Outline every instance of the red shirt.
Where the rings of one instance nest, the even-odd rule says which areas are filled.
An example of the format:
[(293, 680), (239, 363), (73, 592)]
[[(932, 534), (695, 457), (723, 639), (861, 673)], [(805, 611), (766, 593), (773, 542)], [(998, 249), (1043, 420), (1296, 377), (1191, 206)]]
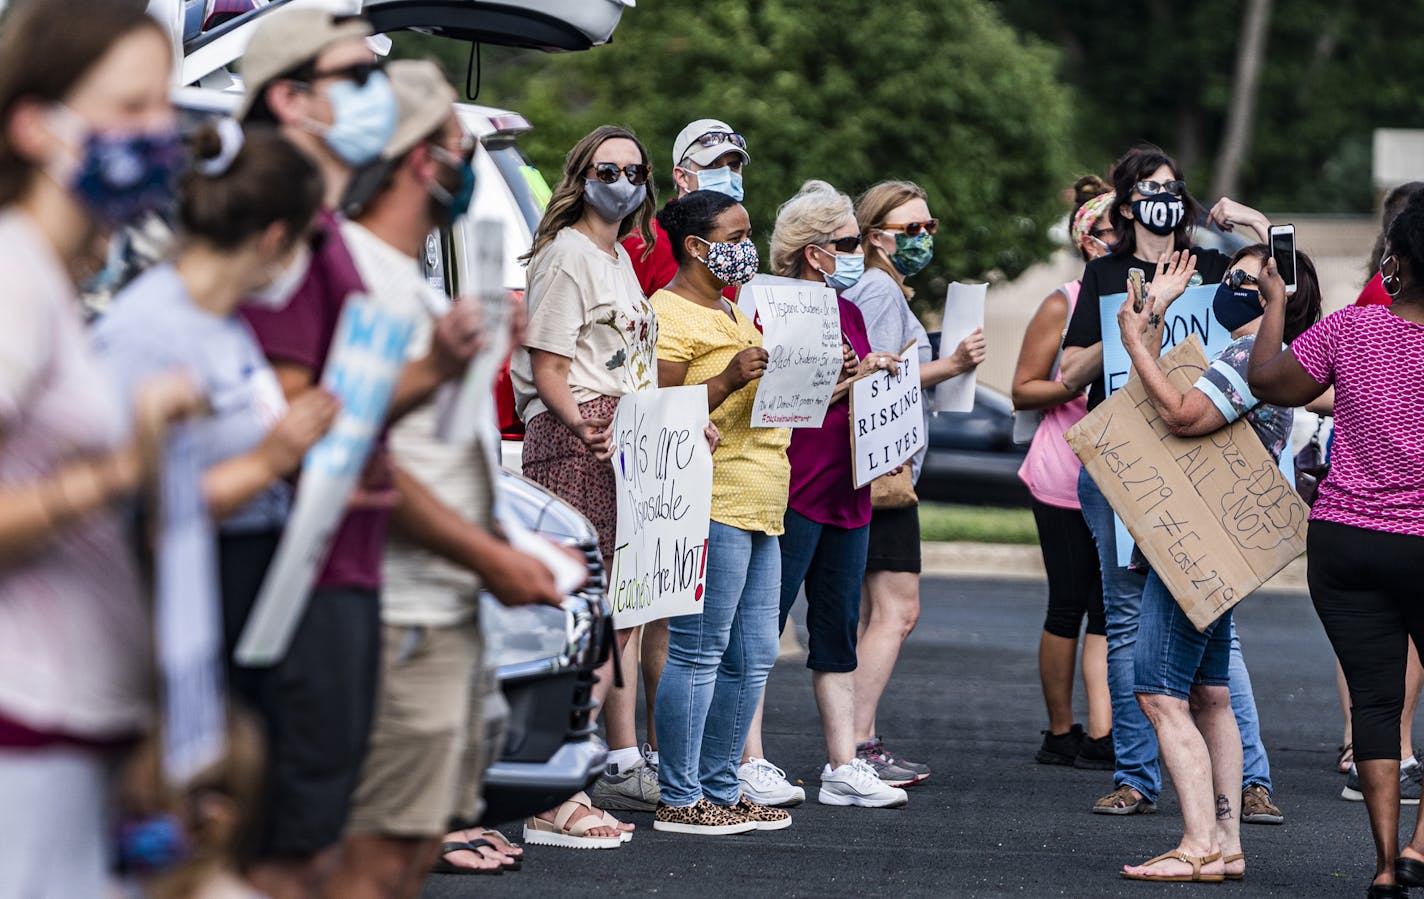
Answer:
[(1358, 306), (1381, 305), (1392, 305), (1392, 299), (1383, 287), (1381, 274), (1377, 271), (1363, 288), (1354, 304)]
[[(273, 361), (298, 365), (310, 369), (318, 383), (347, 295), (364, 292), (365, 288), (340, 233), (340, 216), (325, 209), (319, 214), (319, 225), (325, 234), (319, 250), (314, 254), (305, 280), (287, 305), (280, 309), (255, 308), (251, 303), (240, 308), (255, 333), (265, 355)], [(324, 566), (317, 579), (315, 587), (353, 587), (370, 590), (380, 590), (383, 552), (391, 510), (380, 503), (348, 511), (340, 524)], [(384, 433), (379, 436), (356, 492), (385, 493), (395, 488), (387, 460)]]

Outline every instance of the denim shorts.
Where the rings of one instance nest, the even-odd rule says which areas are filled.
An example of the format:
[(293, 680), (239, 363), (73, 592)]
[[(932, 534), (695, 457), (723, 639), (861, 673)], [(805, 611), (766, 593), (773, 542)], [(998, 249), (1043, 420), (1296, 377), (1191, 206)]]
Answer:
[(809, 634), (807, 667), (815, 671), (845, 673), (857, 668), (857, 641), (863, 576), (865, 571), (870, 525), (848, 529), (814, 521), (789, 508), (784, 517), (785, 529), (780, 539), (782, 573), (779, 628), (784, 630), (788, 616), (803, 585), (807, 599), (806, 621)]
[(1204, 631), (1198, 631), (1156, 574), (1147, 576), (1144, 588), (1134, 658), (1134, 693), (1168, 695), (1187, 701), (1192, 685), (1229, 687), (1232, 611), (1228, 610)]

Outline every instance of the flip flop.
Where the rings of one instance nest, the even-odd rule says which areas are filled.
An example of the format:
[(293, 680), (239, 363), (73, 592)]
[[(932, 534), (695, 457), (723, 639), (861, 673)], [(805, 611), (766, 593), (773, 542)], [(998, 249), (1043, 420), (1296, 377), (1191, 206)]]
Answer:
[(1204, 874), (1200, 871), (1202, 867), (1221, 858), (1220, 851), (1201, 857), (1190, 857), (1180, 850), (1174, 849), (1144, 863), (1142, 867), (1148, 867), (1164, 860), (1173, 859), (1192, 865), (1192, 873), (1188, 875), (1168, 875), (1156, 876), (1148, 874), (1132, 874), (1124, 870), (1119, 875), (1125, 879), (1158, 882), (1192, 882), (1213, 883), (1222, 882), (1227, 878), (1222, 874)]
[[(1237, 854), (1227, 855), (1222, 858), (1224, 865), (1229, 865), (1237, 861), (1244, 861), (1244, 853), (1235, 853)], [(1234, 874), (1229, 872), (1224, 874), (1225, 880), (1236, 881), (1240, 881), (1244, 879), (1244, 869), (1243, 872)]]
[(500, 831), (493, 829), (486, 828), (480, 830), (478, 839), (492, 841), (494, 848), (508, 857), (510, 861), (505, 863), (506, 870), (515, 871), (522, 869), (523, 853), (522, 847), (512, 842)]
[(1395, 863), (1395, 873), (1398, 884), (1406, 888), (1424, 886), (1424, 862), (1405, 857), (1398, 856)]
[[(441, 844), (439, 852), (439, 858), (431, 869), (431, 873), (476, 876), (501, 876), (504, 872), (503, 865), (492, 868), (473, 868), (456, 865), (446, 860), (444, 856), (457, 851), (471, 851), (478, 855), (478, 848), (474, 842), (457, 842), (453, 841)], [(482, 841), (484, 845), (491, 846), (487, 841)]]

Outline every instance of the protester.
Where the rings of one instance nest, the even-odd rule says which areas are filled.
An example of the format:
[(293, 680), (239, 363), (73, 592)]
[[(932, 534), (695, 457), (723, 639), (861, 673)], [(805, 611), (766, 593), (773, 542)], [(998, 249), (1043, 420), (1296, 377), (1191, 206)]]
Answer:
[[(1029, 488), (1049, 589), (1049, 602), (1038, 651), (1040, 680), (1050, 722), (1035, 759), (1040, 763), (1112, 770), (1111, 703), (1107, 685), (1107, 654), (1101, 578), (1093, 537), (1083, 517), (1076, 489), (1082, 465), (1064, 439), (1064, 433), (1086, 414), (1086, 401), (1080, 392), (1063, 386), (1057, 372), (1062, 336), (1078, 297), (1081, 281), (1073, 280), (1047, 296), (1026, 329), (1014, 375), (1012, 393), (1016, 415), (1037, 414), (1041, 417), (1018, 475)], [(1109, 215), (1116, 196), (1100, 177), (1089, 175), (1074, 183), (1075, 205), (1070, 218), (1070, 237), (1085, 263), (1108, 254), (1113, 231)], [(1088, 710), (1088, 731), (1073, 721), (1072, 693), (1079, 634), (1086, 616), (1087, 622), (1082, 651), (1082, 675)]]
[[(285, 658), (270, 667), (233, 666), (232, 689), (258, 711), (266, 728), (271, 764), (259, 860), (252, 870), (253, 884), (276, 899), (317, 895), (342, 861), (337, 851), (365, 755), (379, 678), (381, 557), (397, 492), (382, 438), (378, 438), (319, 572)], [(335, 17), (321, 9), (281, 9), (268, 14), (256, 27), (241, 65), (246, 89), (241, 109), (245, 124), (276, 123), (285, 137), (306, 154), (322, 176), (324, 209), (319, 213), (315, 249), (306, 278), (286, 306), (262, 309), (249, 303), (241, 309), (273, 367), (288, 403), (319, 385), (340, 316), (349, 297), (367, 292), (342, 235), (338, 206), (355, 168), (375, 160), (394, 132), (397, 114), (395, 95), (364, 39), (371, 31), (363, 20)], [(462, 372), (479, 341), (478, 331), (458, 306), (441, 320), (427, 355), (404, 366), (387, 410), (388, 424), (424, 401), (440, 383)], [(276, 532), (226, 538), (222, 554), (226, 636), (230, 650), (239, 638), (279, 541)]]
[[(919, 272), (931, 261), (938, 220), (931, 217), (925, 192), (912, 182), (888, 181), (874, 185), (857, 200), (855, 210), (863, 245), (864, 258), (837, 244), (834, 253), (824, 247), (818, 248), (817, 265), (824, 272), (829, 257), (836, 270), (824, 278), (863, 313), (872, 351), (899, 356), (910, 341), (919, 357), (922, 387), (928, 388), (977, 367), (985, 357), (982, 329), (976, 329), (947, 356), (933, 360), (926, 332), (908, 305), (913, 292), (904, 281)], [(930, 776), (929, 766), (891, 755), (880, 736), (876, 723), (877, 709), (903, 644), (915, 627), (919, 614), (920, 538), (918, 508), (873, 509), (859, 629), (858, 665), (855, 678), (857, 754), (872, 765), (881, 779), (895, 787), (916, 783)], [(923, 448), (912, 460), (910, 479), (917, 480), (926, 453)]]
[[(575, 507), (594, 525), (605, 567), (611, 567), (615, 545), (616, 503), (610, 429), (620, 396), (656, 385), (657, 323), (653, 308), (638, 287), (629, 254), (618, 241), (635, 230), (651, 242), (649, 222), (656, 203), (647, 153), (632, 131), (616, 126), (601, 126), (579, 141), (567, 155), (561, 180), (554, 190), (528, 255), (528, 323), (524, 349), (516, 351), (511, 367), (517, 410), (526, 425), (522, 472)], [(640, 753), (633, 718), (633, 701), (626, 701), (622, 718), (608, 721), (608, 772), (593, 786), (600, 806), (653, 812), (658, 799), (658, 777)], [(547, 816), (526, 822), (526, 842), (593, 848), (617, 848), (621, 828), (593, 822), (614, 819), (596, 814), (581, 793)], [(612, 659), (594, 690), (600, 703), (609, 695)], [(620, 651), (627, 645), (631, 629), (616, 632)]]
[[(1089, 384), (1088, 405), (1089, 412), (1106, 398), (1102, 369), (1101, 297), (1125, 291), (1129, 268), (1140, 268), (1149, 284), (1163, 255), (1189, 246), (1202, 209), (1186, 188), (1176, 163), (1158, 148), (1143, 146), (1128, 151), (1113, 167), (1114, 204), (1110, 216), (1114, 230), (1111, 254), (1088, 263), (1064, 341), (1059, 377), (1067, 388), (1077, 390)], [(1079, 474), (1078, 491), (1082, 512), (1096, 543), (1104, 597), (1115, 766), (1113, 791), (1094, 802), (1093, 813), (1120, 815), (1153, 812), (1160, 785), (1157, 742), (1133, 694), (1133, 664), (1144, 580), (1141, 575), (1119, 565), (1113, 511), (1086, 470)], [(1268, 796), (1271, 790), (1268, 759), (1260, 740), (1255, 705), (1245, 667), (1233, 642), (1231, 695), (1246, 754), (1244, 787), (1260, 785)], [(1208, 219), (1225, 230), (1243, 224), (1255, 231), (1261, 241), (1268, 243), (1270, 222), (1256, 211), (1223, 197), (1213, 208)], [(1192, 247), (1197, 273), (1209, 283), (1221, 280), (1229, 259), (1220, 252)], [(1281, 823), (1279, 811), (1272, 803), (1249, 816), (1263, 823)]]
[(104, 896), (112, 820), (111, 776), (117, 753), (153, 724), (151, 620), (132, 549), (138, 542), (117, 505), (151, 480), (168, 421), (196, 407), (196, 392), (186, 378), (166, 375), (123, 397), (88, 349), (72, 270), (102, 233), (169, 205), (182, 154), (168, 97), (172, 50), (161, 28), (134, 3), (95, 2), (75, 17), (67, 3), (35, 0), (8, 12), (0, 39), (0, 279), (4, 284), (5, 323), (0, 330), (0, 808), (0, 896)]
[[(854, 488), (849, 393), (854, 376), (885, 370), (899, 374), (899, 359), (893, 354), (872, 352), (859, 308), (838, 296), (843, 351), (848, 354), (822, 427), (794, 429), (787, 453), (791, 468), (791, 486), (780, 545), (782, 570), (779, 629), (783, 631), (799, 591), (805, 586), (809, 640), (808, 663), (828, 754), (818, 798), (822, 804), (896, 808), (907, 803), (906, 791), (880, 782), (875, 770), (857, 754), (854, 728), (856, 648), (861, 596), (871, 517), (871, 487)], [(771, 240), (773, 274), (823, 284), (823, 274), (815, 267), (816, 249), (859, 236), (851, 199), (827, 185), (813, 182), (780, 208)], [(754, 801), (785, 798), (790, 786), (781, 770), (764, 759), (761, 735), (762, 711), (758, 710), (739, 775), (744, 793)]]
[[(1245, 870), (1239, 827), (1247, 792), (1239, 806), (1231, 798), (1242, 781), (1242, 741), (1232, 709), (1230, 690), (1234, 629), (1232, 608), (1199, 631), (1154, 570), (1146, 576), (1134, 660), (1134, 690), (1138, 702), (1156, 731), (1163, 760), (1176, 787), (1184, 819), (1184, 833), (1178, 847), (1141, 865), (1124, 867), (1124, 877), (1145, 880), (1202, 880), (1241, 879)], [(1246, 368), (1261, 324), (1262, 300), (1256, 285), (1271, 248), (1257, 243), (1234, 255), (1213, 304), (1215, 316), (1234, 338), (1188, 392), (1177, 389), (1158, 365), (1163, 335), (1163, 315), (1186, 288), (1195, 272), (1195, 260), (1184, 250), (1161, 260), (1146, 298), (1132, 285), (1118, 315), (1121, 337), (1151, 405), (1172, 435), (1204, 437), (1244, 417), (1275, 460), (1289, 445), (1292, 409), (1260, 402), (1244, 386)], [(1321, 298), (1313, 264), (1305, 253), (1296, 253), (1298, 287), (1287, 305), (1287, 340), (1292, 340), (1319, 318)]]
[[(1389, 305), (1392, 299), (1383, 286), (1379, 269), (1385, 246), (1387, 232), (1390, 224), (1416, 193), (1424, 192), (1424, 182), (1413, 181), (1396, 186), (1385, 194), (1381, 209), (1381, 229), (1372, 248), (1366, 265), (1367, 281), (1356, 300), (1354, 305)], [(1413, 685), (1412, 689), (1417, 695), (1418, 687)]]
[(1424, 443), (1419, 430), (1424, 417), (1424, 278), (1424, 195), (1415, 195), (1389, 226), (1381, 268), (1382, 284), (1393, 300), (1391, 306), (1351, 306), (1331, 314), (1281, 350), (1277, 349), (1288, 330), (1289, 307), (1274, 262), (1268, 262), (1261, 288), (1267, 307), (1247, 372), (1249, 389), (1263, 402), (1296, 407), (1335, 387), (1335, 435), (1331, 467), (1312, 508), (1307, 544), (1308, 576), (1312, 600), (1347, 678), (1351, 698), (1355, 758), (1375, 845), (1376, 869), (1369, 896), (1403, 896), (1403, 888), (1424, 884), (1424, 817), (1401, 854), (1397, 847), (1400, 792), (1399, 730), (1409, 643), (1424, 648), (1424, 621), (1419, 614), (1419, 585), (1424, 576)]

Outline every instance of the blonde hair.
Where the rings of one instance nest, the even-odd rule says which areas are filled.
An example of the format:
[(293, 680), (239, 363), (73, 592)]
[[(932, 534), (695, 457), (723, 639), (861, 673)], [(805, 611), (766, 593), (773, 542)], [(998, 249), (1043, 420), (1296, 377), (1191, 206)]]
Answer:
[(576, 143), (567, 155), (560, 180), (553, 191), (535, 234), (531, 249), (519, 259), (526, 264), (556, 237), (559, 231), (576, 223), (584, 214), (584, 174), (591, 165), (598, 150), (607, 140), (626, 139), (635, 143), (640, 153), (642, 164), (650, 166), (643, 203), (620, 223), (618, 236), (620, 240), (636, 229), (645, 244), (644, 258), (653, 251), (654, 237), (650, 226), (656, 207), (656, 194), (649, 156), (643, 144), (631, 130), (620, 126), (605, 125), (599, 127)]
[(915, 199), (928, 200), (926, 192), (915, 183), (907, 181), (883, 181), (867, 189), (856, 201), (855, 214), (861, 232), (867, 267), (875, 267), (889, 274), (908, 299), (913, 296), (913, 290), (906, 287), (887, 256), (871, 239), (871, 231), (885, 224), (885, 217), (900, 206)]
[(849, 196), (837, 190), (827, 182), (819, 180), (808, 180), (802, 185), (797, 194), (782, 204), (778, 210), (771, 238), (771, 267), (774, 274), (786, 277), (798, 277), (801, 273), (802, 264), (801, 253), (806, 247), (828, 243), (834, 234), (854, 219), (855, 209)]

